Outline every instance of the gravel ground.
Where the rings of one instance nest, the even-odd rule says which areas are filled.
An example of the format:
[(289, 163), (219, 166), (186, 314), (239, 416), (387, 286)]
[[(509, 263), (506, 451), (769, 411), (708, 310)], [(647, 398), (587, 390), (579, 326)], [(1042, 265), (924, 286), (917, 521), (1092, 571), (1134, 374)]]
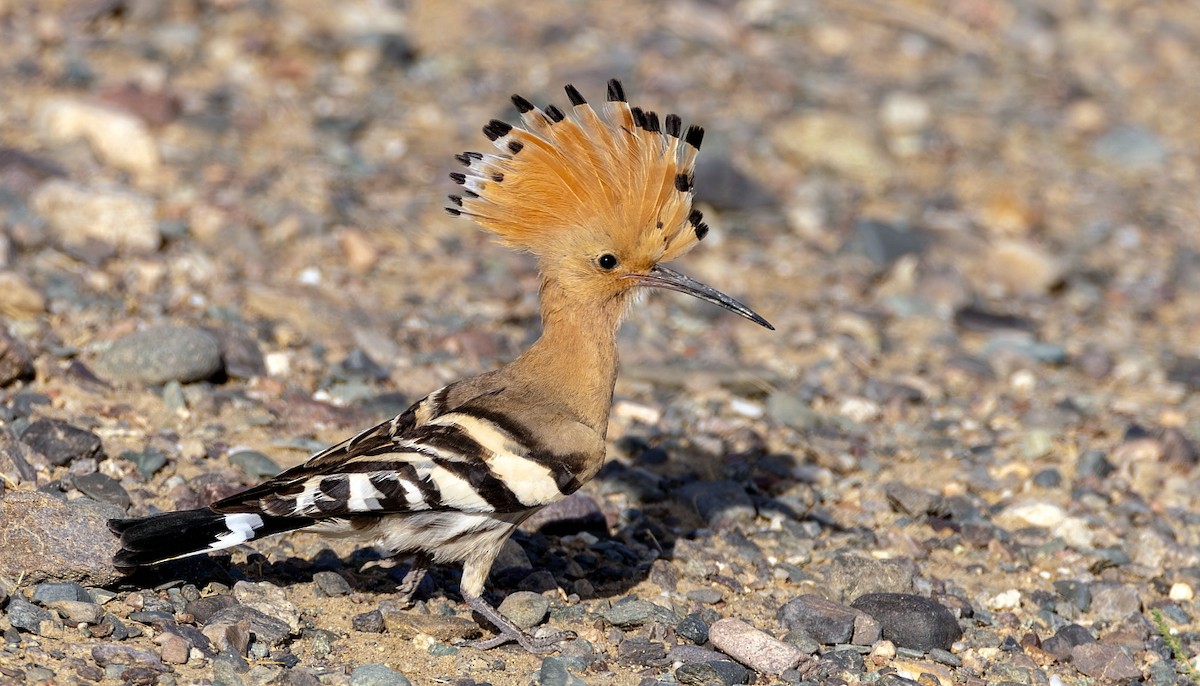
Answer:
[[(1200, 137), (1200, 4), (1171, 3), (879, 0), (706, 0), (545, 3), (250, 0), (0, 3), (0, 480), (0, 683), (283, 684), (1001, 684), (1193, 683), (1200, 668), (1200, 490), (1200, 275)], [(608, 466), (591, 485), (523, 527), (493, 570), (491, 599), (519, 624), (580, 635), (545, 659), (508, 647), (485, 653), (460, 645), (480, 631), (457, 596), (457, 570), (437, 569), (408, 608), (390, 598), (407, 565), (346, 544), (298, 534), (120, 579), (111, 568), (106, 517), (201, 505), (240, 489), (402, 408), (445, 382), (503, 364), (537, 336), (536, 276), (530, 262), (441, 211), (455, 152), (483, 148), (482, 123), (512, 115), (509, 93), (564, 105), (564, 82), (599, 100), (607, 77), (622, 77), (633, 101), (708, 128), (696, 183), (712, 236), (677, 266), (747, 302), (779, 327), (774, 333), (672, 293), (649, 296), (625, 325)]]

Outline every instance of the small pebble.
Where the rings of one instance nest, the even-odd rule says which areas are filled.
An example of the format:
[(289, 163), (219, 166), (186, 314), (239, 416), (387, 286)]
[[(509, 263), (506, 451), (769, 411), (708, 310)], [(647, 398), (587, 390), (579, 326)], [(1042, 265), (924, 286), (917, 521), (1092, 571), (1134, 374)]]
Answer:
[(709, 638), (709, 628), (707, 623), (703, 620), (699, 614), (689, 614), (676, 625), (675, 630), (677, 635), (687, 640), (696, 645), (702, 645), (708, 642)]
[(32, 600), (35, 604), (46, 605), (58, 601), (66, 600), (90, 602), (92, 600), (86, 589), (78, 583), (48, 582), (36, 584), (33, 588)]
[(528, 630), (539, 624), (545, 619), (550, 607), (550, 601), (540, 594), (527, 591), (516, 591), (505, 597), (497, 609), (522, 629)]
[(46, 635), (52, 632), (53, 628), (59, 626), (59, 620), (53, 612), (34, 605), (25, 600), (18, 595), (10, 598), (6, 612), (7, 619), (10, 625), (15, 628), (26, 632), (41, 635)]
[(167, 456), (161, 451), (154, 448), (147, 448), (141, 451), (126, 451), (121, 453), (120, 457), (130, 461), (135, 465), (135, 469), (147, 480), (151, 479), (155, 473), (167, 464)]
[(895, 644), (889, 640), (881, 640), (874, 643), (871, 647), (870, 658), (877, 665), (883, 665), (895, 658), (897, 653)]
[(218, 342), (210, 333), (200, 327), (182, 326), (157, 326), (134, 332), (119, 339), (99, 355), (96, 361), (96, 371), (107, 378), (118, 381), (130, 381), (151, 384), (162, 384), (172, 380), (184, 383), (206, 379), (215, 376), (222, 368), (222, 358)]
[(1143, 675), (1141, 671), (1120, 646), (1100, 643), (1087, 643), (1071, 648), (1071, 661), (1080, 673), (1092, 678), (1116, 681), (1139, 678)]
[(74, 486), (85, 495), (98, 501), (110, 503), (124, 509), (130, 505), (131, 501), (128, 492), (121, 486), (120, 482), (106, 474), (97, 471), (89, 474), (74, 477), (73, 482)]
[(1194, 592), (1192, 588), (1189, 584), (1182, 582), (1176, 582), (1170, 588), (1168, 596), (1171, 600), (1178, 601), (1190, 601), (1194, 599)]
[(401, 673), (383, 664), (377, 663), (371, 663), (358, 666), (350, 673), (350, 686), (411, 686), (411, 681)]
[(754, 674), (735, 662), (728, 660), (715, 660), (710, 662), (695, 662), (682, 665), (675, 671), (675, 678), (679, 684), (699, 686), (728, 686), (753, 683)]
[(666, 650), (663, 644), (642, 638), (621, 639), (617, 646), (618, 659), (626, 664), (639, 665), (660, 665), (666, 656)]
[(20, 440), (45, 458), (53, 466), (64, 466), (76, 460), (98, 457), (103, 449), (100, 438), (92, 432), (76, 427), (62, 421), (51, 419), (40, 419), (30, 424), (20, 435)]
[(781, 607), (778, 613), (778, 621), (786, 628), (803, 630), (807, 636), (821, 644), (836, 644), (849, 643), (854, 635), (856, 617), (862, 613), (852, 608), (813, 594), (806, 594), (793, 599)]
[(875, 618), (882, 626), (883, 637), (900, 646), (925, 651), (935, 648), (949, 649), (963, 634), (958, 622), (948, 609), (931, 599), (910, 594), (876, 593), (862, 596), (854, 601), (851, 606)]
[(341, 575), (332, 571), (321, 571), (313, 573), (313, 580), (317, 585), (321, 592), (327, 597), (338, 597), (348, 595), (352, 592), (352, 588), (346, 579)]
[(351, 618), (351, 627), (354, 631), (370, 633), (383, 633), (385, 626), (382, 613), (378, 610), (373, 610), (356, 615)]
[(673, 625), (679, 621), (672, 611), (651, 602), (633, 597), (621, 599), (601, 615), (611, 625), (621, 628), (633, 628), (654, 621), (668, 622)]
[(710, 639), (717, 648), (729, 655), (739, 662), (759, 672), (776, 675), (797, 665), (808, 657), (795, 647), (774, 638), (740, 619), (726, 618), (716, 622), (709, 629)]
[(1092, 602), (1090, 608), (1091, 615), (1102, 621), (1115, 622), (1123, 620), (1133, 613), (1139, 613), (1143, 608), (1136, 588), (1131, 585), (1107, 582), (1100, 582), (1091, 585)]
[(1073, 580), (1059, 580), (1054, 582), (1054, 587), (1058, 594), (1064, 599), (1070, 602), (1081, 611), (1086, 612), (1091, 608), (1092, 596), (1090, 585), (1085, 582)]
[(724, 594), (720, 589), (712, 588), (703, 588), (691, 590), (687, 592), (686, 596), (688, 600), (704, 604), (715, 604), (724, 600)]
[(538, 686), (586, 686), (586, 682), (569, 672), (565, 660), (551, 656), (543, 659), (538, 674)]
[(253, 479), (260, 479), (276, 475), (282, 470), (271, 458), (260, 452), (247, 449), (242, 449), (231, 453), (228, 458), (231, 464), (239, 468), (244, 474)]

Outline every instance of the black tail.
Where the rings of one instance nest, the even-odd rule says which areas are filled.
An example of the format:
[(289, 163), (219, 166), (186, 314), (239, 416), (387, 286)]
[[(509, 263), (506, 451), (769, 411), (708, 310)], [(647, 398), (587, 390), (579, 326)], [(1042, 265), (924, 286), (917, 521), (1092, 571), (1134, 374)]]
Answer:
[(313, 524), (315, 520), (307, 518), (278, 517), (253, 513), (220, 513), (208, 508), (158, 514), (140, 518), (110, 520), (108, 524), (111, 531), (120, 536), (121, 549), (114, 557), (113, 564), (121, 573), (130, 573), (138, 568), (199, 553), (232, 547), (257, 538), (305, 527)]

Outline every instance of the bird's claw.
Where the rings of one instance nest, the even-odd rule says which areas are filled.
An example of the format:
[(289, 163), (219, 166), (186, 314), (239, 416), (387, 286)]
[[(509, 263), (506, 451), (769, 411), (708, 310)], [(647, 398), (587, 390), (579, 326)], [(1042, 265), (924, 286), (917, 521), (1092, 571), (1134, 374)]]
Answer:
[(489, 650), (510, 642), (516, 642), (527, 651), (533, 654), (547, 654), (558, 650), (560, 642), (577, 638), (576, 632), (569, 631), (559, 631), (538, 636), (532, 636), (523, 632), (512, 633), (505, 631), (489, 639), (483, 639), (469, 643), (468, 646), (482, 650)]

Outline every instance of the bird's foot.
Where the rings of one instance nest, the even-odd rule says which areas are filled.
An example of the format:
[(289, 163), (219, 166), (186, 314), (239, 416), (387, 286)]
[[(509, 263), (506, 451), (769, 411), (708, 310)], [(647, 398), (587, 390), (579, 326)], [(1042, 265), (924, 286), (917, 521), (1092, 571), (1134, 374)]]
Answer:
[(471, 609), (480, 614), (500, 632), (497, 636), (472, 642), (467, 645), (482, 650), (488, 650), (510, 642), (515, 642), (532, 654), (545, 654), (556, 651), (560, 642), (576, 638), (576, 634), (571, 631), (554, 632), (540, 636), (531, 636), (490, 605), (480, 597), (464, 594), (464, 598)]

